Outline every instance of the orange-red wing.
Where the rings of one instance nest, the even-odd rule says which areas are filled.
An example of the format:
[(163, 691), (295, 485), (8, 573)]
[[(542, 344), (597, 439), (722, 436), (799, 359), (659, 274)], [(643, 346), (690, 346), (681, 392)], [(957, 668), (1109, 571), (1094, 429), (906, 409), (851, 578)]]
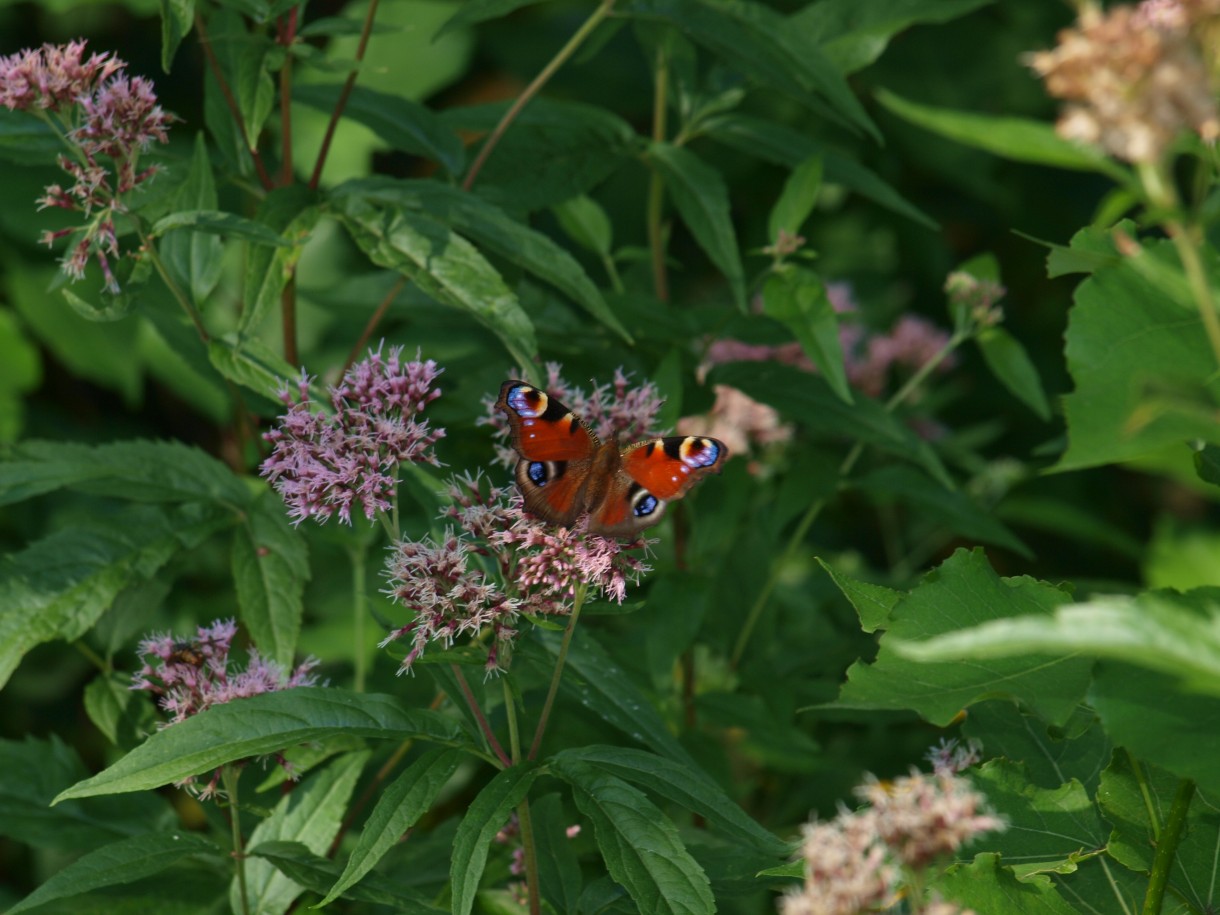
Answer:
[(622, 453), (622, 469), (637, 483), (657, 498), (664, 500), (679, 498), (697, 482), (709, 473), (719, 473), (722, 465), (728, 454), (728, 448), (718, 439), (694, 436), (677, 436), (651, 440), (631, 446)]
[(504, 383), (495, 407), (507, 414), (513, 447), (526, 461), (575, 461), (590, 458), (600, 442), (566, 406), (539, 389), (519, 380), (511, 380)]

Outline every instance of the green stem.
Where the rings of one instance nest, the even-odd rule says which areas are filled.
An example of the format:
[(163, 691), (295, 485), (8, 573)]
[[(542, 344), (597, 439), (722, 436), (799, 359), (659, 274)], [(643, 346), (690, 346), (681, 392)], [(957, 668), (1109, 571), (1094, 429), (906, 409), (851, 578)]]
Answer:
[[(669, 301), (669, 292), (666, 260), (665, 229), (663, 219), (664, 185), (660, 170), (654, 165), (651, 173), (647, 206), (647, 232), (650, 250), (655, 294), (658, 300), (665, 302)], [(663, 41), (658, 48), (654, 84), (652, 139), (654, 143), (664, 142), (667, 134), (668, 95), (668, 59), (666, 46)]]
[[(797, 554), (808, 531), (827, 504), (827, 498), (821, 497), (813, 502), (798, 523), (784, 550), (772, 563), (767, 580), (749, 611), (732, 651), (730, 663), (734, 669), (738, 666), (755, 628), (783, 570)], [(939, 366), (948, 355), (972, 335), (972, 330), (967, 328), (955, 332), (942, 348), (916, 371), (899, 390), (885, 404), (885, 412), (891, 413)], [(863, 443), (857, 442), (846, 455), (838, 470), (840, 482), (851, 472), (863, 451)]]
[(348, 547), (352, 568), (352, 581), (354, 661), (354, 691), (363, 692), (365, 688), (367, 661), (367, 653), (365, 643), (366, 589), (367, 543), (363, 540)]
[(475, 717), (480, 729), (489, 747), (502, 767), (506, 768), (512, 765), (513, 761), (504, 751), (488, 722), (460, 668), (457, 664), (450, 664), (451, 671), (458, 682), (464, 698)]
[(528, 799), (523, 799), (518, 806), (517, 810), (525, 861), (524, 861), (527, 884), (529, 911), (530, 915), (541, 915), (541, 903), (538, 883), (539, 875), (538, 861), (531, 815)]
[(464, 190), (469, 190), (490, 155), (510, 125), (524, 108), (558, 70), (578, 49), (594, 30), (610, 13), (616, 0), (601, 0), (598, 6), (586, 21), (526, 88), (495, 127), (466, 174), (462, 186)]
[(1124, 750), (1136, 781), (1139, 788), (1152, 831), (1154, 843), (1159, 841), (1162, 826), (1156, 804), (1152, 794), (1151, 789), (1141, 763), (1130, 750)]
[(318, 188), (324, 167), (335, 132), (355, 84), (367, 49), (380, 0), (370, 0), (365, 17), (355, 56), (356, 67), (349, 71), (328, 122), (309, 183), (309, 188), (314, 191)]
[(240, 810), (238, 796), (238, 780), (241, 772), (231, 764), (226, 764), (222, 769), (222, 778), (228, 799), (233, 849), (239, 887), (242, 913), (248, 915), (250, 908), (245, 866), (245, 855), (240, 823)]
[(111, 672), (111, 665), (87, 644), (82, 640), (77, 639), (73, 644), (80, 653), (93, 664), (104, 674)]
[(587, 586), (582, 582), (577, 586), (569, 622), (565, 630), (556, 664), (548, 691), (531, 746), (527, 758), (532, 761), (536, 759), (554, 702), (574, 631), (586, 594)]
[(190, 300), (180, 288), (169, 273), (167, 268), (160, 257), (153, 239), (144, 232), (142, 228), (137, 228), (143, 249), (147, 254), (154, 267), (173, 296), (186, 312), (195, 327), (202, 342), (206, 343), (210, 342), (210, 337), (203, 323), (201, 316)]
[(1195, 791), (1195, 783), (1189, 779), (1182, 779), (1178, 784), (1170, 812), (1157, 843), (1147, 891), (1141, 915), (1160, 915), (1165, 892)]

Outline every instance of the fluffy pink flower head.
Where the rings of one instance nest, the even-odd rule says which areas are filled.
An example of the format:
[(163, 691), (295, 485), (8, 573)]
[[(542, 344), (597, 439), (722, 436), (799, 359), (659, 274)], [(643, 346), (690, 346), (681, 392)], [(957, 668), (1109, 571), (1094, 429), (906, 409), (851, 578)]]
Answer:
[(888, 858), (887, 850), (866, 821), (853, 814), (843, 812), (831, 822), (812, 822), (803, 828), (802, 854), (805, 865), (805, 886), (781, 898), (780, 910), (783, 915), (856, 915), (882, 903), (890, 897), (898, 881), (899, 870)]
[(309, 390), (310, 378), (303, 372), (297, 384), (296, 398), (286, 387), (279, 396), (290, 409), (264, 437), (274, 448), (260, 469), (284, 499), (295, 524), (309, 517), (323, 523), (337, 512), (340, 520), (350, 524), (353, 507), (358, 505), (369, 520), (390, 508), (397, 487), (399, 465), (409, 462), (439, 464), (431, 447), (444, 435), (443, 431), (416, 417), (442, 392), (433, 386), (441, 371), (433, 361), (402, 361), (402, 347), (394, 347), (385, 358), (379, 348), (347, 371), (338, 385), (329, 389), (333, 414), (313, 410)]
[(500, 669), (517, 633), (520, 615), (568, 615), (578, 588), (621, 603), (629, 585), (648, 570), (641, 559), (627, 552), (644, 544), (629, 544), (580, 531), (552, 527), (523, 513), (520, 497), (509, 489), (486, 484), (481, 476), (468, 475), (451, 479), (448, 494), (452, 503), (441, 515), (454, 525), (440, 539), (404, 540), (394, 545), (387, 563), (388, 595), (415, 614), (411, 622), (389, 634), (381, 646), (409, 636), (412, 644), (400, 666), (400, 673), (408, 671), (430, 642), (449, 648), (456, 636), (490, 629), (493, 638), (485, 667), (489, 674)]
[(714, 385), (715, 401), (710, 413), (681, 417), (675, 430), (682, 435), (710, 436), (722, 440), (728, 448), (730, 456), (749, 454), (751, 444), (765, 445), (774, 442), (787, 441), (791, 436), (793, 427), (781, 423), (774, 408), (754, 400), (736, 388), (725, 385)]
[(34, 108), (54, 111), (71, 105), (92, 92), (96, 86), (127, 66), (108, 52), (84, 57), (86, 41), (82, 39), (62, 45), (44, 44), (40, 49), (26, 49), (11, 55), (0, 57), (0, 103), (10, 110), (27, 110)]

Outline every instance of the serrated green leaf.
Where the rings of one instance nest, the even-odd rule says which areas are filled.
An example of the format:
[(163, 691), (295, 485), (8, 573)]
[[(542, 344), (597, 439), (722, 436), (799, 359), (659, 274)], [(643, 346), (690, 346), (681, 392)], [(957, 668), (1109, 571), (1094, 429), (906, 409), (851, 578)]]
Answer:
[(985, 115), (939, 108), (913, 103), (885, 89), (879, 89), (875, 96), (883, 106), (904, 119), (962, 144), (981, 149), (1012, 160), (1080, 171), (1091, 171), (1107, 175), (1120, 183), (1128, 183), (1132, 180), (1129, 171), (1097, 148), (1071, 142), (1060, 137), (1050, 123), (1026, 119)]
[(399, 271), (440, 302), (468, 313), (494, 333), (519, 365), (532, 365), (537, 348), (533, 326), (517, 299), (498, 273), (469, 242), (440, 222), (422, 213), (398, 209), (383, 209), (358, 196), (350, 195), (336, 199), (338, 215), (361, 249), (378, 265)]
[(272, 189), (260, 202), (256, 222), (283, 242), (277, 246), (258, 245), (248, 252), (245, 272), (243, 298), (244, 306), (238, 326), (238, 336), (244, 339), (256, 335), (267, 317), (279, 308), (283, 290), (304, 251), (304, 247), (321, 216), (318, 195), (301, 184)]
[(224, 464), (199, 449), (177, 442), (126, 441), (94, 446), (75, 443), (29, 440), (11, 449), (0, 464), (0, 505), (9, 504), (66, 487), (133, 501), (166, 502), (212, 501), (235, 508), (246, 504), (250, 497), (245, 484)]
[[(325, 855), (340, 827), (356, 782), (369, 755), (367, 750), (341, 756), (323, 769), (313, 773), (277, 804), (271, 815), (259, 823), (247, 840), (250, 847), (281, 841), (298, 842), (315, 855)], [(271, 861), (255, 859), (246, 861), (244, 887), (251, 912), (260, 915), (284, 915), (305, 889), (300, 883), (281, 873)], [(242, 885), (236, 875), (230, 886), (230, 901), (234, 912), (244, 911)]]
[(252, 503), (247, 514), (235, 531), (231, 555), (232, 570), (241, 617), (262, 655), (272, 659), (286, 668), (291, 668), (301, 626), (305, 583), (310, 579), (307, 547), (302, 536), (288, 521), (285, 507), (279, 496), (269, 490)]
[(119, 593), (131, 584), (148, 579), (180, 550), (196, 544), (232, 520), (231, 512), (195, 503), (173, 508), (139, 505), (53, 533), (21, 550), (0, 558), (0, 687), (6, 682), (24, 655), (35, 646), (56, 639), (71, 641), (81, 637), (109, 607)]
[(871, 633), (880, 628), (887, 628), (890, 613), (902, 597), (902, 592), (849, 577), (835, 570), (825, 561), (819, 557), (817, 561), (830, 576), (835, 584), (856, 610), (863, 631)]
[(1028, 578), (1002, 579), (994, 573), (981, 550), (959, 550), (921, 581), (891, 612), (889, 626), (873, 664), (853, 663), (837, 704), (842, 708), (911, 708), (931, 722), (946, 726), (962, 708), (984, 699), (1010, 696), (1024, 702), (1051, 723), (1063, 724), (1080, 702), (1088, 686), (1092, 660), (1073, 655), (1030, 654), (962, 663), (960, 658), (923, 663), (909, 660), (905, 649), (910, 643), (952, 633), (994, 620), (1047, 619), (1069, 599), (1063, 591)]
[(792, 852), (790, 845), (762, 827), (752, 819), (713, 781), (700, 770), (653, 753), (631, 748), (592, 745), (563, 751), (551, 757), (551, 765), (560, 769), (573, 761), (599, 770), (652, 791), (705, 818), (734, 839), (775, 857), (785, 857)]
[(1067, 902), (1047, 875), (1036, 875), (1019, 881), (1010, 868), (1002, 866), (999, 854), (977, 854), (971, 863), (956, 867), (935, 881), (935, 887), (942, 898), (950, 899), (962, 906), (968, 906), (976, 912), (986, 912), (990, 915), (1022, 915), (1035, 911), (1041, 915), (1079, 915), (1079, 911)]
[(22, 901), (7, 911), (11, 915), (55, 901), (110, 886), (128, 883), (158, 872), (191, 855), (216, 855), (221, 850), (208, 839), (193, 833), (175, 832), (163, 834), (150, 834), (124, 839), (91, 851), (56, 873)]
[(857, 395), (850, 406), (833, 393), (825, 379), (793, 367), (776, 363), (739, 362), (716, 366), (708, 376), (711, 383), (725, 384), (739, 389), (754, 399), (773, 406), (786, 420), (799, 423), (817, 433), (838, 439), (844, 437), (873, 445), (888, 453), (921, 466), (946, 489), (954, 489), (954, 483), (939, 458), (929, 445), (879, 404), (869, 398)]
[(539, 773), (538, 768), (529, 762), (503, 769), (484, 787), (469, 805), (455, 835), (450, 871), (453, 900), (452, 910), (455, 915), (468, 915), (472, 910), (476, 893), (485, 867), (488, 850), (497, 833), (503, 828), (515, 807), (522, 801)]
[(674, 824), (639, 791), (623, 781), (576, 760), (553, 764), (553, 773), (571, 784), (577, 806), (593, 825), (598, 846), (611, 877), (625, 888), (641, 911), (663, 915), (699, 915), (716, 910), (707, 876), (683, 844)]
[(151, 229), (151, 235), (158, 238), (175, 229), (188, 228), (196, 231), (238, 238), (258, 244), (274, 246), (287, 246), (292, 244), (273, 230), (259, 222), (227, 212), (197, 209), (172, 213), (158, 220)]
[(595, 318), (630, 344), (633, 340), (576, 259), (545, 235), (512, 218), (500, 208), (466, 192), (432, 181), (373, 178), (344, 183), (332, 193), (333, 198), (354, 194), (380, 203), (403, 206), (441, 220), (459, 233), (563, 292)]
[(694, 42), (703, 46), (749, 77), (855, 129), (880, 139), (879, 132), (852, 92), (846, 81), (815, 44), (790, 27), (785, 16), (761, 4), (730, 0), (707, 3), (696, 0), (626, 0), (615, 5), (616, 14), (670, 23)]
[(1055, 789), (1072, 779), (1082, 783), (1091, 796), (1096, 792), (1099, 779), (1112, 751), (1112, 744), (1095, 713), (1086, 707), (1077, 708), (1065, 726), (1052, 726), (1013, 700), (996, 700), (973, 705), (963, 726), (963, 735), (980, 741), (989, 757), (1003, 757), (1025, 765), (1025, 777), (1033, 784), (1046, 789)]
[(393, 740), (421, 738), (452, 745), (461, 743), (461, 729), (453, 719), (429, 710), (405, 710), (394, 697), (319, 687), (302, 687), (259, 695), (212, 707), (150, 736), (146, 742), (100, 773), (61, 793), (54, 802), (80, 797), (130, 792), (153, 788), (205, 772), (232, 761), (272, 753), (297, 744), (341, 734)]
[(848, 405), (854, 401), (848, 384), (840, 340), (838, 317), (827, 295), (821, 279), (811, 271), (787, 265), (769, 274), (763, 289), (764, 313), (785, 324), (800, 343), (805, 353), (818, 368), (835, 394)]
[[(221, 375), (255, 395), (261, 412), (271, 413), (285, 408), (275, 393), (285, 386), (288, 380), (299, 377), (299, 373), (287, 361), (256, 338), (248, 337), (240, 340), (231, 335), (223, 338), (215, 338), (209, 342), (207, 352), (212, 365)], [(311, 399), (316, 408), (329, 410), (329, 397), (315, 385), (311, 389)]]
[(821, 155), (814, 155), (805, 160), (792, 170), (777, 201), (770, 212), (768, 226), (768, 239), (774, 245), (779, 238), (781, 230), (789, 236), (797, 236), (801, 227), (812, 212), (821, 189), (824, 166)]
[(666, 143), (654, 143), (649, 146), (648, 158), (658, 170), (683, 222), (712, 262), (724, 275), (729, 282), (734, 300), (740, 309), (745, 309), (745, 280), (736, 238), (731, 218), (728, 190), (722, 176), (687, 149)]
[(318, 907), (325, 906), (363, 879), (381, 859), (428, 810), (436, 796), (446, 784), (462, 759), (462, 754), (457, 750), (437, 748), (425, 753), (384, 789), (366, 823), (341, 875), (330, 885)]
[(977, 338), (978, 345), (991, 372), (1009, 391), (1045, 422), (1051, 419), (1051, 409), (1037, 371), (1021, 343), (1001, 327), (991, 327), (981, 332)]
[[(286, 877), (318, 896), (323, 896), (339, 875), (339, 865), (327, 858), (313, 853), (302, 842), (280, 841), (265, 841), (248, 850), (248, 854), (268, 861)], [(396, 882), (392, 882), (377, 875), (369, 875), (358, 885), (347, 890), (344, 897), (363, 902), (369, 902), (406, 913), (442, 913), (446, 911), (433, 906), (426, 899)], [(310, 908), (321, 908), (322, 903)]]
[(579, 900), (582, 888), (582, 876), (580, 863), (567, 829), (570, 824), (569, 816), (565, 811), (559, 794), (553, 793), (539, 799), (530, 801), (530, 812), (533, 828), (538, 868), (538, 882), (543, 901), (549, 904), (556, 913), (579, 911)]
[[(343, 116), (363, 125), (371, 130), (392, 148), (426, 157), (441, 164), (450, 175), (459, 175), (464, 167), (465, 153), (460, 139), (433, 110), (408, 98), (356, 85), (352, 89), (343, 110)], [(343, 89), (342, 85), (297, 84), (293, 90), (293, 101), (328, 112), (336, 107)]]

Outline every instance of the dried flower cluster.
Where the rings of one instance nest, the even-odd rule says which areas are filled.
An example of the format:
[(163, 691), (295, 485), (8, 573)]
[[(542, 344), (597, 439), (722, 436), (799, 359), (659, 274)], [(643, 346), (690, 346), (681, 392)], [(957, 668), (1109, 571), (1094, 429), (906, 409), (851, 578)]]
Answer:
[(59, 45), (47, 45), (0, 58), (0, 103), (10, 110), (28, 111), (49, 123), (64, 140), (70, 154), (58, 156), (58, 165), (73, 178), (72, 186), (50, 185), (39, 200), (40, 208), (54, 207), (82, 213), (85, 225), (44, 233), (42, 241), (48, 245), (68, 234), (80, 235), (62, 262), (65, 273), (77, 280), (83, 276), (90, 257), (96, 258), (110, 292), (120, 291), (110, 262), (120, 256), (115, 217), (128, 212), (128, 195), (157, 172), (156, 165), (139, 169), (140, 155), (155, 141), (166, 144), (172, 117), (160, 107), (151, 82), (143, 77), (128, 77), (122, 73), (128, 64), (108, 53), (85, 56), (85, 40)]
[(1210, 42), (1200, 38), (1213, 31), (1220, 6), (1211, 0), (1152, 0), (1136, 6), (1116, 6), (1104, 12), (1091, 5), (1084, 6), (1077, 27), (1060, 32), (1056, 49), (1034, 53), (1027, 58), (1030, 66), (1044, 79), (1049, 95), (1068, 101), (1056, 126), (1061, 136), (1098, 146), (1112, 155), (1130, 162), (1155, 163), (1162, 160), (1170, 146), (1186, 130), (1194, 131), (1208, 143), (1220, 138), (1220, 123), (1206, 55)]
[[(841, 811), (833, 821), (809, 823), (804, 829), (805, 886), (781, 899), (780, 910), (784, 915), (850, 915), (895, 905), (904, 876), (923, 870), (955, 853), (965, 842), (982, 833), (1005, 828), (1003, 821), (986, 810), (986, 799), (956, 772), (978, 760), (979, 750), (973, 743), (961, 746), (950, 740), (931, 751), (937, 771), (931, 775), (916, 772), (887, 783), (871, 778), (856, 791), (868, 805), (855, 812)], [(935, 900), (927, 910), (952, 915), (972, 915), (950, 903)]]
[(333, 415), (313, 410), (309, 390), (310, 378), (303, 373), (297, 384), (297, 398), (286, 387), (279, 396), (290, 409), (264, 438), (273, 445), (273, 452), (261, 465), (261, 474), (269, 479), (288, 505), (295, 524), (310, 516), (321, 523), (337, 513), (342, 521), (350, 524), (353, 507), (359, 505), (368, 519), (391, 508), (398, 480), (398, 465), (408, 462), (439, 464), (431, 447), (445, 432), (416, 417), (442, 392), (433, 386), (441, 371), (433, 361), (402, 361), (402, 347), (394, 347), (385, 358), (379, 349), (347, 370), (339, 385), (329, 389)]
[(451, 479), (448, 494), (451, 503), (442, 516), (455, 524), (439, 539), (403, 540), (394, 545), (387, 563), (388, 595), (415, 614), (411, 622), (389, 634), (381, 646), (409, 637), (412, 645), (401, 663), (400, 672), (407, 672), (431, 642), (448, 648), (458, 635), (490, 630), (491, 642), (485, 668), (489, 674), (503, 668), (521, 615), (566, 615), (580, 586), (592, 595), (623, 602), (628, 584), (648, 570), (641, 560), (627, 552), (644, 544), (629, 544), (576, 530), (552, 527), (523, 514), (519, 497), (509, 489), (488, 485), (478, 475)]

